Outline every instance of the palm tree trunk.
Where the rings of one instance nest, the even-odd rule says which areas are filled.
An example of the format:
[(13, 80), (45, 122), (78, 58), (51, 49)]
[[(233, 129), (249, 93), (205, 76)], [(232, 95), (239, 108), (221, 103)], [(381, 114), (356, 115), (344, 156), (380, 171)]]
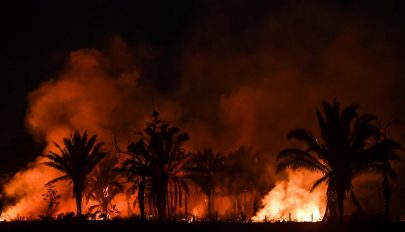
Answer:
[[(216, 212), (215, 207), (215, 190), (213, 190), (212, 193), (211, 202), (212, 200), (212, 205), (211, 209), (213, 214)], [(216, 213), (214, 216), (214, 220), (216, 221), (217, 220)]]
[(384, 205), (385, 207), (384, 212), (384, 216), (387, 223), (389, 220), (389, 214), (391, 202), (391, 198), (392, 188), (390, 185), (388, 177), (386, 173), (384, 173), (383, 187)]
[(183, 195), (185, 196), (184, 199), (185, 213), (185, 217), (187, 220), (188, 214), (188, 210), (187, 206), (188, 208), (187, 201), (187, 194)]
[(105, 215), (104, 220), (107, 220), (108, 218), (108, 198), (106, 197), (104, 197), (103, 208), (103, 210)]
[(76, 198), (75, 196), (76, 201), (77, 213), (77, 217), (81, 217), (82, 215), (82, 196), (81, 192), (76, 192)]
[(145, 220), (145, 207), (144, 196), (145, 180), (145, 176), (142, 176), (138, 191), (138, 197), (141, 220), (141, 222), (144, 222)]
[(156, 198), (157, 204), (157, 206), (159, 221), (163, 222), (166, 221), (167, 214), (166, 213), (168, 207), (167, 206), (167, 195), (168, 181), (169, 180), (165, 179), (160, 182), (159, 185), (159, 190), (157, 194), (157, 200)]
[(389, 217), (390, 205), (391, 204), (387, 203), (385, 205), (385, 221), (388, 222), (389, 222)]
[(337, 196), (339, 216), (339, 221), (342, 222), (343, 222), (344, 210), (344, 191), (338, 191)]
[(209, 193), (207, 195), (208, 203), (207, 201), (208, 205), (208, 218), (211, 218), (212, 216), (212, 207), (211, 209), (212, 202), (211, 204), (212, 198), (211, 191), (209, 191)]

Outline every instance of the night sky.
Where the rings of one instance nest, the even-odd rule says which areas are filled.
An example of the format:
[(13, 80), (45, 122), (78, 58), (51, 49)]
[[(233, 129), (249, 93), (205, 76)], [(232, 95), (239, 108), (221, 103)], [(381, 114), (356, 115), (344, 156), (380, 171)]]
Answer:
[[(311, 54), (323, 49), (324, 41), (329, 41), (338, 36), (341, 25), (360, 18), (366, 31), (373, 31), (373, 26), (378, 26), (377, 34), (384, 34), (384, 27), (394, 36), (385, 40), (394, 50), (382, 59), (392, 59), (398, 68), (404, 60), (405, 1), (341, 1), (325, 4), (320, 1), (165, 1), (134, 1), (2, 1), (0, 8), (0, 73), (1, 81), (0, 151), (2, 172), (15, 171), (34, 158), (42, 148), (34, 144), (26, 131), (24, 121), (28, 105), (27, 94), (39, 86), (42, 82), (56, 77), (67, 61), (69, 52), (84, 48), (108, 49), (111, 38), (118, 37), (127, 43), (128, 50), (137, 54), (135, 61), (140, 70), (140, 82), (144, 82), (162, 94), (169, 94), (177, 90), (177, 86), (184, 72), (185, 54), (195, 51), (218, 51), (232, 55), (232, 51), (240, 51), (244, 54), (254, 53), (261, 48), (259, 44), (272, 43), (282, 51), (284, 46), (309, 48), (302, 51)], [(333, 15), (329, 17), (326, 10), (324, 19), (330, 22), (330, 30), (319, 31), (315, 22), (323, 18), (312, 18), (309, 12), (306, 25), (314, 23), (315, 27), (303, 26), (290, 12), (291, 7), (300, 13), (313, 10), (321, 12), (326, 9), (333, 9)], [(399, 110), (395, 116), (404, 116), (404, 68), (395, 71), (397, 85), (399, 90), (394, 101)], [(278, 37), (278, 29), (273, 29), (274, 36), (263, 36), (264, 21), (273, 16), (280, 19), (278, 23), (282, 36)], [(320, 72), (315, 64), (309, 63), (303, 71), (315, 76)], [(299, 45), (293, 38), (305, 34)], [(230, 45), (222, 39), (224, 35), (230, 38)], [(220, 31), (223, 27), (217, 25), (226, 25), (226, 33)]]

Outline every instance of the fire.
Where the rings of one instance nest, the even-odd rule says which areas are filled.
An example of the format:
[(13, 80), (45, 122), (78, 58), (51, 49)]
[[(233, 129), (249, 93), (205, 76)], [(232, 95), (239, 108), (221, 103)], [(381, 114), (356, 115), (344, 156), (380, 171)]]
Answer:
[(288, 171), (288, 180), (277, 181), (275, 186), (262, 200), (264, 207), (258, 211), (252, 220), (256, 222), (268, 221), (272, 222), (279, 221), (316, 222), (321, 220), (326, 209), (325, 186), (322, 186), (310, 193), (310, 185), (317, 179), (317, 175), (305, 171), (296, 172)]

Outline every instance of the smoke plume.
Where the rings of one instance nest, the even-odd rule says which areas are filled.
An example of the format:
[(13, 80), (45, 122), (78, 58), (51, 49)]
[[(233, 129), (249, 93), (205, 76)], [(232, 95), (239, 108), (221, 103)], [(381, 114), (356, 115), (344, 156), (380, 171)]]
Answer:
[[(263, 9), (259, 12), (254, 5), (244, 8), (236, 3), (229, 8), (219, 3), (211, 7), (202, 4), (196, 15), (205, 15), (193, 22), (184, 37), (180, 53), (178, 78), (169, 81), (163, 76), (156, 77), (155, 83), (144, 79), (142, 67), (137, 64), (131, 49), (120, 39), (114, 39), (111, 51), (92, 49), (83, 49), (71, 52), (68, 64), (59, 76), (42, 84), (30, 94), (26, 122), (28, 130), (39, 139), (43, 139), (50, 144), (44, 152), (54, 149), (50, 142), (58, 142), (74, 130), (85, 130), (111, 145), (114, 133), (118, 132), (121, 142), (131, 141), (131, 131), (142, 128), (154, 105), (164, 119), (178, 126), (190, 135), (191, 139), (187, 147), (191, 152), (208, 147), (227, 153), (241, 146), (251, 146), (265, 157), (268, 166), (258, 178), (266, 179), (271, 187), (275, 182), (274, 166), (277, 153), (283, 148), (300, 145), (286, 141), (287, 131), (299, 127), (309, 128), (317, 134), (315, 111), (322, 99), (331, 100), (336, 97), (343, 105), (355, 103), (361, 105), (361, 112), (374, 113), (385, 123), (394, 119), (405, 121), (405, 112), (402, 108), (405, 90), (402, 81), (405, 70), (401, 61), (404, 53), (403, 43), (399, 43), (404, 36), (399, 28), (367, 20), (367, 16), (355, 9), (338, 10), (321, 3), (306, 5), (302, 2), (296, 5), (282, 5), (272, 9)], [(39, 164), (43, 161), (39, 158), (29, 165), (28, 169), (18, 173), (5, 187), (5, 192), (20, 199), (15, 206), (10, 206), (5, 214), (10, 216), (25, 215), (37, 215), (44, 207), (40, 194), (45, 183), (59, 174)], [(152, 84), (163, 81), (173, 87), (161, 92)], [(361, 189), (356, 189), (363, 203), (374, 197)], [(392, 137), (396, 138), (404, 128), (403, 124), (392, 131)], [(395, 205), (397, 212), (405, 207), (402, 202)], [(404, 187), (401, 183), (396, 191), (403, 192)], [(405, 178), (402, 168), (399, 172), (400, 179)]]

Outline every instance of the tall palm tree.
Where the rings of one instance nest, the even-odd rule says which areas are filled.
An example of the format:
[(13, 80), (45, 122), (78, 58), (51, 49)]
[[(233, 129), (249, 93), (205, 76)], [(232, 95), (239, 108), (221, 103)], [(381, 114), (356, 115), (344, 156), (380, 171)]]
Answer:
[(84, 132), (82, 136), (78, 130), (74, 134), (67, 138), (63, 138), (63, 147), (54, 142), (54, 144), (58, 149), (60, 153), (51, 152), (50, 153), (42, 156), (48, 158), (49, 162), (43, 162), (42, 164), (56, 169), (65, 174), (47, 183), (50, 184), (63, 180), (67, 180), (73, 183), (73, 196), (76, 200), (77, 216), (80, 217), (82, 213), (82, 198), (86, 187), (88, 175), (93, 169), (107, 154), (102, 148), (103, 148), (104, 143), (96, 143), (97, 136), (88, 137), (87, 132)]
[(176, 127), (170, 127), (168, 123), (158, 119), (159, 114), (154, 112), (152, 121), (148, 122), (144, 131), (139, 133), (140, 137), (139, 141), (129, 145), (127, 154), (130, 156), (124, 162), (123, 170), (127, 170), (128, 176), (134, 179), (138, 179), (139, 186), (138, 195), (139, 204), (142, 216), (144, 208), (144, 191), (148, 190), (149, 203), (156, 209), (159, 220), (166, 221), (178, 206), (182, 206), (182, 200), (189, 192), (186, 180), (191, 174), (192, 170), (186, 167), (192, 158), (192, 154), (186, 153), (183, 149), (183, 145), (190, 137), (185, 133), (180, 133), (180, 129)]
[(326, 213), (331, 217), (339, 216), (339, 220), (343, 220), (344, 210), (344, 203), (348, 196), (352, 199), (354, 204), (360, 209), (360, 205), (355, 196), (352, 187), (352, 180), (358, 176), (367, 173), (381, 173), (385, 172), (392, 177), (396, 176), (393, 170), (382, 163), (372, 158), (369, 149), (369, 139), (374, 135), (380, 133), (378, 127), (372, 123), (376, 118), (374, 115), (368, 114), (357, 116), (358, 105), (352, 105), (345, 108), (340, 113), (339, 104), (336, 100), (331, 104), (324, 101), (322, 102), (323, 110), (323, 114), (317, 110), (318, 121), (320, 130), (321, 139), (316, 138), (310, 130), (298, 129), (291, 131), (288, 135), (288, 139), (295, 139), (307, 144), (307, 149), (285, 149), (280, 152), (278, 156), (278, 160), (277, 173), (290, 167), (294, 169), (298, 168), (302, 168), (322, 173), (324, 175), (313, 184), (312, 190), (323, 183), (327, 183), (327, 209)]
[(123, 187), (119, 180), (119, 173), (114, 169), (119, 160), (116, 157), (111, 155), (106, 157), (100, 165), (96, 167), (89, 178), (88, 183), (86, 198), (87, 201), (92, 200), (97, 202), (97, 204), (90, 206), (89, 211), (98, 210), (104, 215), (104, 219), (108, 219), (111, 217), (110, 212), (112, 212), (111, 208), (113, 208), (112, 201), (115, 197), (115, 196), (123, 191)]
[(215, 191), (220, 183), (220, 179), (218, 174), (224, 170), (226, 157), (219, 153), (214, 153), (212, 149), (205, 149), (202, 151), (198, 151), (194, 159), (195, 166), (200, 172), (195, 174), (191, 176), (192, 181), (201, 188), (202, 192), (206, 195), (208, 200), (207, 204), (208, 212), (208, 216), (212, 218), (215, 210), (214, 197), (215, 199)]

